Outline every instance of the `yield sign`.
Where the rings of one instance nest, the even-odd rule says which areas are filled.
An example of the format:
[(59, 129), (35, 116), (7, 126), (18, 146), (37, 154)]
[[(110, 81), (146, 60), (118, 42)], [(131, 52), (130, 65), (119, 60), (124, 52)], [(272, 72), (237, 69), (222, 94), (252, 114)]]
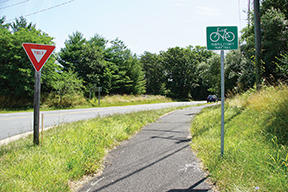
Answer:
[(23, 43), (22, 45), (26, 53), (34, 67), (37, 72), (39, 72), (42, 68), (48, 59), (55, 48), (55, 46), (49, 45), (36, 44), (28, 43)]

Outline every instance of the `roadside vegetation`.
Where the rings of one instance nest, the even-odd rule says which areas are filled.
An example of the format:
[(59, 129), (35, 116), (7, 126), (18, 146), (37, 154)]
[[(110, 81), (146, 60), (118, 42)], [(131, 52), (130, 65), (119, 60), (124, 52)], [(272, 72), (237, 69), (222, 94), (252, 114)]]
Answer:
[[(164, 96), (158, 95), (127, 95), (112, 95), (111, 96), (107, 95), (100, 98), (100, 106), (98, 106), (98, 98), (93, 97), (91, 100), (87, 100), (87, 99), (78, 95), (64, 97), (59, 104), (59, 98), (55, 97), (54, 98), (42, 99), (40, 109), (42, 111), (54, 110), (65, 109), (70, 109), (98, 107), (122, 106), (145, 104), (159, 103), (174, 102), (175, 100)], [(0, 113), (21, 112), (33, 111), (33, 105), (31, 102), (30, 105), (23, 108), (8, 108), (0, 109)], [(0, 99), (1, 102), (1, 96)]]
[(197, 152), (198, 156), (202, 161), (206, 170), (209, 172), (209, 176), (221, 191), (241, 191), (245, 192), (254, 191), (288, 191), (288, 92), (288, 88), (285, 84), (277, 87), (264, 87), (260, 92), (252, 89), (242, 95), (238, 95), (232, 99), (228, 99), (225, 105), (225, 133), (224, 156), (220, 156), (221, 124), (221, 110), (220, 106), (204, 109), (201, 114), (194, 119), (191, 127), (192, 137), (192, 149)]
[(102, 167), (101, 163), (106, 153), (115, 146), (119, 145), (120, 142), (127, 139), (140, 130), (144, 126), (155, 121), (159, 117), (169, 112), (180, 108), (173, 107), (164, 109), (138, 112), (127, 114), (122, 114), (104, 117), (100, 117), (88, 120), (67, 124), (57, 126), (44, 132), (44, 139), (43, 146), (37, 146), (32, 144), (32, 135), (8, 144), (0, 146), (0, 191), (18, 192), (19, 191), (25, 192), (34, 191), (70, 191), (69, 183), (79, 179), (85, 175), (90, 175), (100, 171)]
[[(100, 97), (100, 106), (98, 106), (98, 96), (93, 97), (91, 100), (87, 100), (83, 97), (74, 98), (76, 99), (71, 98), (67, 98), (63, 99), (61, 105), (55, 104), (56, 101), (52, 99), (47, 99), (47, 100), (43, 102), (42, 107), (44, 109), (49, 109), (70, 108), (76, 108), (99, 107), (120, 106), (134, 105), (141, 104), (162, 103), (168, 102), (172, 102), (175, 101), (170, 98), (164, 96), (158, 95), (129, 95), (123, 94), (125, 95), (108, 95)], [(59, 107), (55, 107), (55, 105), (57, 106)]]

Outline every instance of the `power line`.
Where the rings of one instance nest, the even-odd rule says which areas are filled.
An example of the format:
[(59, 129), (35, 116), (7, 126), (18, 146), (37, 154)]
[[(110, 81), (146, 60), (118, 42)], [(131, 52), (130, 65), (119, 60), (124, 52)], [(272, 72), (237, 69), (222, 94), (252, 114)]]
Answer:
[[(0, 8), (0, 10), (3, 9), (15, 6), (21, 4), (28, 2), (30, 0), (27, 0), (17, 3), (4, 7)], [(7, 1), (3, 1), (6, 2), (10, 0), (8, 0)]]
[[(43, 12), (56, 8), (62, 6), (73, 2), (74, 1), (76, 0), (71, 0), (66, 2), (65, 2), (51, 7), (37, 11), (36, 12), (25, 15), (23, 16), (26, 17), (37, 14)], [(10, 19), (12, 20), (8, 20), (7, 22), (13, 21), (15, 19)]]
[(6, 0), (2, 2), (0, 2), (0, 3), (4, 3), (9, 1), (11, 0)]
[(66, 2), (65, 2), (61, 4), (59, 4), (55, 6), (50, 7), (36, 12), (26, 15), (25, 16), (25, 17), (40, 13), (46, 11), (53, 9), (57, 7), (59, 7), (72, 2), (76, 0), (71, 0)]

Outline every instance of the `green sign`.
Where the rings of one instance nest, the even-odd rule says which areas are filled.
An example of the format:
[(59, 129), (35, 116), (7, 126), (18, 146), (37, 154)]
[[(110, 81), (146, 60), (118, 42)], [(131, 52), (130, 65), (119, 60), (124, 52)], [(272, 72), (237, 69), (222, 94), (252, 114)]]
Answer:
[(207, 27), (206, 29), (207, 39), (207, 49), (210, 50), (227, 50), (238, 49), (238, 30), (237, 26), (215, 26), (211, 27)]

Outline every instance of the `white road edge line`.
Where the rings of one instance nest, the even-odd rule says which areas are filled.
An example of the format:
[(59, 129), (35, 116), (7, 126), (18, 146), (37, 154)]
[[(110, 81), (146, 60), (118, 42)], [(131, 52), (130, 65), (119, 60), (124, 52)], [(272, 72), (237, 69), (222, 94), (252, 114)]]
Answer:
[(98, 180), (94, 182), (91, 182), (92, 187), (93, 186), (97, 184), (103, 179), (105, 178), (103, 177)]

